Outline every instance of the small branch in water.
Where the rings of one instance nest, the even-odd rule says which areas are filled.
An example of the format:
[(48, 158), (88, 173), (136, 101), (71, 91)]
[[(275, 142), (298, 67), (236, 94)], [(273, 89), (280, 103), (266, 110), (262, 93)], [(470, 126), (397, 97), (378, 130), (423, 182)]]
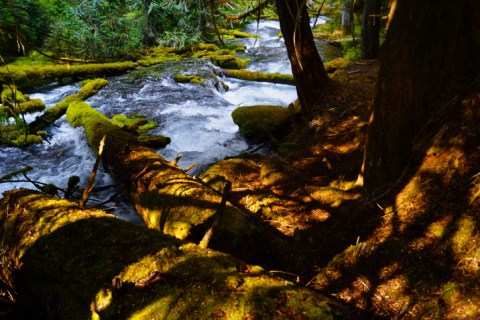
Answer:
[(188, 166), (188, 167), (183, 170), (185, 172), (187, 172), (194, 168), (199, 164), (195, 163), (192, 163), (192, 164)]
[(212, 224), (208, 230), (207, 230), (199, 244), (199, 246), (203, 248), (207, 248), (209, 242), (213, 235), (214, 230), (218, 224), (221, 217), (225, 208), (227, 199), (230, 192), (232, 186), (231, 182), (227, 180), (227, 181), (223, 190), (223, 193), (222, 197), (221, 202), (217, 211), (214, 216)]
[(105, 134), (102, 139), (99, 146), (98, 156), (97, 157), (93, 168), (89, 178), (81, 199), (79, 205), (82, 208), (84, 208), (87, 201), (90, 193), (94, 186), (94, 182), (96, 174), (97, 171), (101, 160), (101, 156), (103, 152), (103, 148), (105, 144), (105, 141), (107, 136)]
[(180, 153), (179, 153), (176, 158), (172, 160), (169, 164), (172, 166), (176, 166), (178, 162), (182, 157), (183, 155)]
[(89, 208), (97, 208), (102, 206), (110, 202), (119, 195), (126, 189), (124, 188), (123, 188), (119, 190), (109, 198), (104, 201), (103, 201), (99, 203), (88, 207)]

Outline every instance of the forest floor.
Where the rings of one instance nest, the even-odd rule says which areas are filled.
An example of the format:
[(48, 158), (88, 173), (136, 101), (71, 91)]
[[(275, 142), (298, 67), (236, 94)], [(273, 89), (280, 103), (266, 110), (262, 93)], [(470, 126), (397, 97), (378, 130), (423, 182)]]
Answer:
[(480, 315), (480, 200), (480, 147), (479, 138), (480, 97), (479, 84), (464, 84), (457, 82), (447, 100), (442, 97), (438, 103), (438, 113), (432, 117), (421, 138), (413, 142), (418, 153), (396, 185), (382, 193), (367, 195), (355, 183), (361, 167), (368, 120), (371, 110), (379, 66), (377, 61), (357, 61), (335, 76), (337, 84), (327, 97), (331, 113), (328, 118), (316, 117), (307, 128), (299, 127), (289, 136), (283, 140), (279, 148), (281, 156), (265, 159), (226, 160), (220, 165), (227, 178), (233, 182), (232, 201), (257, 215), (298, 244), (298, 262), (286, 270), (274, 271), (308, 287), (316, 289), (356, 308), (368, 319), (478, 319)]

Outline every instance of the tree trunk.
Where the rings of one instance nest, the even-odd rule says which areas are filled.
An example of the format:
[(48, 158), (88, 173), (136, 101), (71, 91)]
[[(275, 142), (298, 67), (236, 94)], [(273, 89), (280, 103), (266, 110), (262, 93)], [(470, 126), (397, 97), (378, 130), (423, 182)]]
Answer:
[(321, 107), (322, 98), (328, 83), (328, 77), (316, 47), (311, 28), (305, 0), (276, 0), (276, 5), (280, 22), (281, 29), (285, 42), (290, 62), (299, 100), (301, 105), (302, 115), (306, 120), (312, 118), (313, 110)]
[[(102, 137), (107, 136), (102, 156), (104, 165), (115, 180), (129, 195), (134, 206), (149, 228), (153, 228), (181, 239), (189, 239), (198, 243), (211, 224), (220, 207), (222, 196), (199, 180), (187, 174), (180, 168), (164, 159), (153, 150), (139, 146), (135, 137), (112, 124), (106, 117), (83, 102), (75, 102), (68, 107), (67, 119), (74, 127), (83, 126), (89, 143), (95, 153)], [(241, 211), (228, 203), (223, 213), (212, 239), (212, 248), (231, 253), (249, 261), (268, 261), (278, 267), (295, 262), (295, 254), (282, 234), (257, 218)]]
[(218, 319), (222, 318), (249, 319), (288, 319), (292, 314), (301, 315), (303, 319), (332, 319), (334, 312), (345, 312), (324, 296), (281, 279), (270, 276), (258, 266), (252, 266), (225, 254), (186, 243), (172, 237), (123, 221), (102, 211), (80, 209), (77, 204), (27, 189), (6, 192), (0, 202), (0, 236), (2, 243), (0, 266), (1, 280), (14, 289), (16, 301), (13, 307), (18, 313), (10, 315), (12, 319), (153, 319)]
[(352, 35), (353, 31), (354, 16), (353, 13), (353, 0), (343, 0), (342, 5), (342, 28), (343, 34), (344, 36), (351, 35)]
[[(368, 132), (363, 169), (365, 186), (371, 194), (392, 185), (399, 181), (408, 170), (410, 165), (414, 163), (413, 152), (414, 143), (435, 111), (432, 103), (446, 87), (448, 81), (459, 67), (464, 66), (464, 59), (455, 60), (455, 54), (459, 53), (466, 43), (475, 48), (478, 54), (478, 41), (473, 38), (464, 39), (464, 30), (471, 30), (472, 25), (468, 24), (474, 16), (478, 22), (480, 9), (473, 13), (467, 8), (478, 6), (475, 1), (426, 0), (422, 1), (406, 0), (398, 0), (397, 7), (389, 28), (384, 46), (373, 111)], [(468, 66), (474, 70), (474, 77), (478, 72), (478, 57), (473, 57), (468, 53), (464, 53), (477, 60), (476, 64), (472, 62)], [(468, 15), (470, 19), (464, 19)]]
[(381, 13), (382, 0), (365, 0), (364, 5), (363, 17), (362, 22), (362, 59), (373, 59), (378, 57), (379, 51), (379, 37), (380, 33)]

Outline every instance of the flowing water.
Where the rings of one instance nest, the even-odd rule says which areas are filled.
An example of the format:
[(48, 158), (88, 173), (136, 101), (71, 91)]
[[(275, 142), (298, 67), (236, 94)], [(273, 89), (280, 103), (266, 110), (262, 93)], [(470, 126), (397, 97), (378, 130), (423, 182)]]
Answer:
[[(210, 76), (215, 67), (206, 61), (166, 62), (159, 65), (137, 70), (124, 75), (108, 78), (110, 85), (101, 90), (97, 95), (87, 100), (90, 105), (109, 117), (121, 113), (127, 115), (140, 114), (160, 124), (150, 133), (168, 135), (172, 140), (171, 144), (157, 152), (168, 160), (172, 159), (179, 153), (184, 154), (178, 165), (186, 167), (193, 163), (199, 164), (191, 174), (198, 174), (210, 164), (226, 157), (246, 152), (251, 148), (238, 133), (238, 128), (231, 119), (231, 113), (236, 107), (260, 104), (279, 105), (286, 106), (297, 98), (294, 86), (252, 82), (232, 79), (222, 79), (229, 87), (228, 91), (219, 90), (215, 87), (213, 78), (210, 84), (202, 85), (186, 83), (177, 83), (172, 79), (178, 73)], [(35, 169), (27, 175), (32, 180), (47, 183), (53, 183), (61, 188), (65, 188), (69, 177), (77, 174), (80, 178), (80, 185), (85, 185), (94, 163), (95, 158), (89, 148), (82, 128), (73, 129), (66, 121), (64, 116), (48, 129), (49, 143), (30, 146), (24, 149), (0, 147), (0, 176), (28, 165)], [(262, 21), (247, 26), (246, 31), (260, 35), (261, 39), (242, 39), (248, 50), (243, 54), (252, 60), (246, 68), (257, 71), (291, 73), (290, 67), (282, 39), (278, 37), (279, 29), (278, 21)], [(49, 108), (60, 101), (66, 96), (77, 92), (79, 87), (75, 85), (52, 85), (29, 95), (33, 98), (41, 98)], [(121, 218), (138, 223), (142, 223), (132, 206), (123, 197), (117, 197), (107, 204), (113, 208), (112, 212)], [(107, 199), (116, 191), (110, 176), (100, 168), (96, 180), (96, 186), (111, 186), (102, 191), (92, 194), (90, 204)], [(335, 57), (338, 52), (330, 52), (328, 44), (316, 44), (324, 61)], [(0, 184), (0, 192), (19, 187), (34, 187), (26, 181), (5, 184)], [(38, 114), (28, 116), (27, 121), (33, 120)]]

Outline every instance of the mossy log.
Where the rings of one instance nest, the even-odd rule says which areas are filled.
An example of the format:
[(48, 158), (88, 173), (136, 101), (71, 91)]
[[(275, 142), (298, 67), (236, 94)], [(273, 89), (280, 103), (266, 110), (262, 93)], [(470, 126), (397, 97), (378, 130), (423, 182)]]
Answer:
[(33, 122), (29, 124), (30, 132), (35, 134), (39, 131), (43, 130), (64, 115), (67, 109), (69, 104), (74, 101), (83, 101), (96, 94), (99, 90), (108, 85), (108, 81), (104, 79), (100, 78), (99, 79), (95, 79), (88, 82), (80, 89), (78, 93), (67, 97), (53, 107), (48, 109), (40, 116), (36, 118)]
[[(83, 126), (89, 143), (95, 153), (103, 136), (107, 136), (102, 158), (104, 165), (117, 182), (129, 195), (136, 209), (149, 228), (153, 228), (181, 239), (189, 239), (198, 243), (214, 219), (222, 199), (222, 195), (207, 186), (201, 181), (189, 175), (174, 164), (167, 161), (152, 150), (140, 146), (136, 138), (112, 124), (106, 117), (83, 102), (76, 102), (69, 105), (67, 112), (67, 121), (75, 127)], [(268, 261), (279, 267), (292, 263), (295, 259), (295, 254), (282, 234), (267, 224), (229, 204), (228, 204), (222, 214), (221, 220), (210, 243), (214, 248), (251, 261)]]
[(0, 201), (0, 235), (3, 242), (1, 279), (17, 292), (14, 317), (30, 319), (212, 319), (324, 319), (345, 318), (345, 310), (322, 295), (289, 282), (269, 275), (260, 267), (247, 264), (226, 254), (189, 244), (154, 230), (149, 230), (119, 219), (100, 210), (92, 209), (79, 209), (78, 204), (26, 189), (7, 191)]
[(79, 79), (83, 78), (102, 77), (124, 73), (129, 70), (133, 70), (139, 66), (133, 62), (117, 62), (115, 63), (85, 64), (81, 65), (64, 65), (30, 66), (21, 66), (9, 65), (8, 68), (4, 67), (0, 67), (0, 83), (9, 83), (13, 80), (18, 87), (28, 87), (53, 81), (57, 79), (70, 78)]
[(288, 74), (274, 73), (268, 73), (255, 71), (241, 70), (227, 69), (223, 69), (222, 72), (224, 76), (237, 79), (251, 81), (264, 82), (278, 84), (295, 85), (292, 75)]

